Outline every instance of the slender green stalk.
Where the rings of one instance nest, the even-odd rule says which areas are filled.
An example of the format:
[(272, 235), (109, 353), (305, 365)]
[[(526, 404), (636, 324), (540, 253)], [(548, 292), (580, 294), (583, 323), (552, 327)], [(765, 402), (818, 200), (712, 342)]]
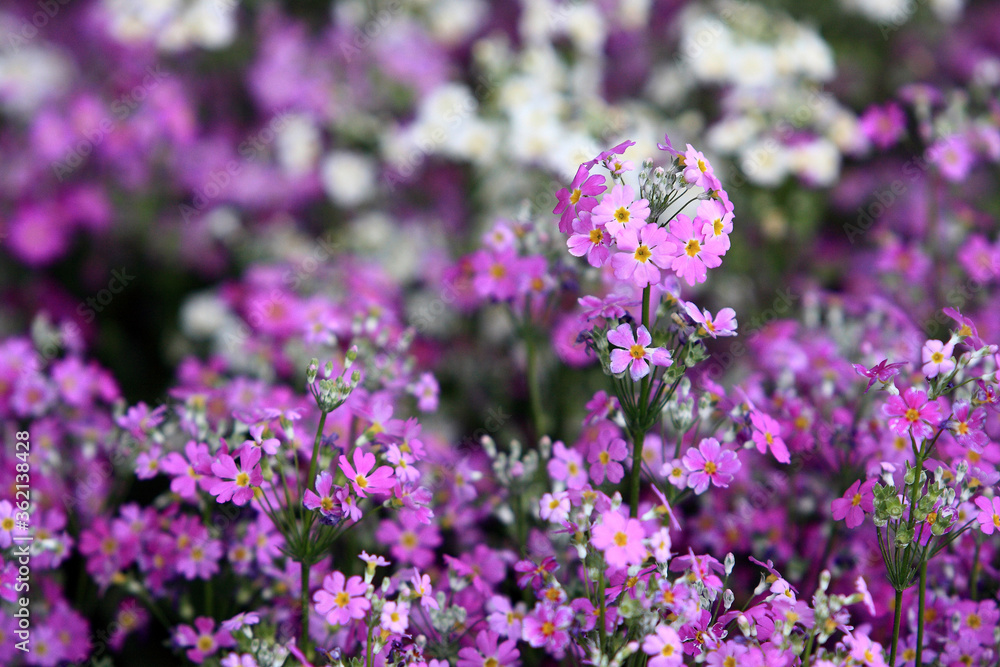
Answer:
[(319, 458), (319, 451), (326, 419), (328, 412), (321, 412), (321, 417), (314, 441), (314, 445), (307, 479), (304, 487), (300, 482), (299, 489), (299, 497), (301, 498), (305, 488), (314, 488)]
[(917, 637), (916, 644), (915, 667), (921, 667), (922, 650), (925, 619), (925, 602), (927, 567), (927, 560), (922, 560), (920, 567), (920, 571), (918, 599)]
[(902, 611), (902, 590), (897, 589), (895, 593), (893, 631), (890, 656), (888, 667), (895, 667)]
[(541, 402), (540, 380), (536, 362), (536, 348), (533, 335), (526, 324), (522, 332), (525, 341), (527, 357), (526, 361), (527, 367), (527, 376), (530, 406), (533, 424), (537, 437), (544, 435), (547, 430), (545, 415)]
[[(637, 419), (639, 424), (631, 424), (630, 433), (633, 443), (632, 470), (629, 484), (630, 488), (629, 496), (630, 500), (630, 517), (637, 517), (640, 488), (642, 453), (646, 432), (645, 424), (647, 423), (649, 406), (650, 374), (642, 379)], [(642, 312), (642, 323), (648, 330), (650, 317), (650, 288), (647, 284), (643, 291)]]
[(311, 652), (309, 634), (309, 594), (310, 564), (304, 560), (300, 563), (301, 571), (301, 590), (300, 601), (302, 613), (302, 621), (300, 637), (300, 644), (303, 654), (309, 657)]
[(812, 652), (814, 644), (815, 636), (815, 631), (811, 631), (806, 645), (801, 664), (802, 664), (802, 667), (809, 667)]

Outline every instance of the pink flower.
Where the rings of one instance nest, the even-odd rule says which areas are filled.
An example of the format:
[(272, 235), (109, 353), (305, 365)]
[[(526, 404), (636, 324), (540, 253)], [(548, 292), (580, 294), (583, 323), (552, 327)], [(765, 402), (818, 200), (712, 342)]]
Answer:
[(905, 366), (908, 362), (900, 362), (887, 364), (888, 359), (885, 359), (869, 369), (860, 364), (853, 364), (854, 370), (860, 375), (869, 378), (869, 382), (864, 393), (867, 393), (876, 380), (885, 383), (889, 382), (893, 377), (899, 374), (901, 367)]
[(588, 262), (591, 266), (599, 267), (605, 264), (610, 255), (609, 246), (609, 235), (604, 226), (595, 223), (590, 213), (586, 212), (581, 212), (580, 216), (572, 222), (573, 233), (567, 241), (570, 254), (577, 257), (586, 256)]
[(458, 654), (457, 667), (516, 667), (520, 665), (519, 652), (516, 647), (517, 637), (498, 643), (499, 637), (495, 632), (487, 630), (481, 630), (476, 636), (476, 647), (465, 647), (459, 650)]
[(328, 471), (322, 471), (317, 475), (316, 486), (316, 493), (307, 488), (303, 495), (303, 504), (309, 509), (314, 510), (318, 510), (325, 516), (339, 515), (339, 503), (334, 499), (332, 490), (333, 482), (333, 478)]
[(353, 468), (345, 455), (341, 455), (339, 459), (340, 468), (350, 481), (357, 495), (363, 498), (367, 497), (367, 493), (371, 493), (383, 495), (389, 493), (394, 485), (394, 473), (392, 468), (388, 466), (381, 466), (372, 471), (376, 463), (376, 457), (371, 452), (362, 452), (360, 448), (355, 448), (353, 455)]
[(616, 239), (625, 229), (637, 229), (644, 224), (649, 214), (648, 202), (644, 199), (634, 200), (635, 193), (631, 187), (626, 185), (615, 185), (611, 190), (592, 211), (593, 224), (603, 226)]
[(615, 275), (620, 280), (630, 280), (638, 287), (644, 288), (649, 285), (659, 283), (660, 277), (658, 266), (662, 268), (668, 268), (676, 251), (673, 243), (668, 240), (667, 230), (651, 223), (638, 228), (631, 228), (621, 231), (616, 238), (616, 245), (620, 252), (612, 256), (611, 260)]
[(922, 358), (924, 363), (922, 371), (927, 378), (932, 378), (942, 374), (947, 374), (954, 370), (956, 364), (952, 357), (954, 346), (952, 342), (944, 343), (939, 340), (931, 339), (926, 341), (922, 351)]
[(883, 106), (873, 105), (866, 110), (859, 120), (859, 128), (870, 141), (883, 150), (893, 145), (904, 135), (906, 128), (906, 118), (900, 106), (895, 102), (890, 102)]
[(385, 602), (380, 616), (380, 620), (382, 627), (391, 632), (397, 634), (404, 634), (408, 626), (408, 620), (409, 608), (405, 605), (401, 603), (392, 601)]
[(686, 280), (691, 286), (706, 281), (708, 268), (715, 268), (721, 265), (721, 257), (728, 249), (726, 243), (718, 237), (706, 237), (696, 229), (694, 223), (685, 214), (678, 214), (669, 224), (669, 240), (674, 242), (674, 257), (670, 266), (677, 276)]
[(272, 456), (276, 454), (280, 445), (279, 439), (272, 437), (261, 440), (265, 427), (262, 423), (257, 425), (251, 426), (249, 430), (252, 440), (248, 440), (243, 443), (245, 445), (257, 446), (264, 450), (267, 454)]
[(410, 582), (413, 587), (414, 593), (419, 599), (422, 606), (426, 609), (439, 609), (439, 604), (433, 596), (433, 592), (429, 576), (425, 574), (421, 575), (419, 570), (415, 570), (411, 578)]
[(554, 523), (561, 524), (568, 516), (571, 505), (568, 492), (547, 493), (543, 495), (539, 502), (539, 514), (542, 519)]
[(669, 351), (659, 348), (648, 347), (653, 341), (645, 326), (639, 325), (637, 334), (633, 334), (630, 324), (624, 323), (607, 333), (608, 342), (622, 349), (612, 349), (610, 356), (610, 372), (617, 374), (629, 369), (633, 381), (637, 381), (649, 374), (650, 370), (649, 364), (665, 367), (669, 367), (673, 362)]
[(522, 626), (522, 639), (535, 648), (544, 647), (557, 658), (561, 658), (569, 641), (569, 635), (568, 631), (573, 621), (573, 610), (569, 607), (561, 606), (555, 607), (542, 603), (537, 605), (534, 611), (523, 619)]
[(317, 613), (325, 616), (327, 621), (331, 625), (340, 625), (348, 623), (352, 619), (363, 619), (370, 606), (370, 602), (364, 596), (367, 590), (367, 586), (360, 576), (352, 576), (349, 580), (338, 570), (326, 576), (323, 582), (322, 588), (314, 593), (313, 599)]
[(559, 231), (568, 234), (571, 230), (571, 224), (578, 211), (590, 211), (597, 203), (593, 198), (605, 192), (605, 176), (596, 174), (589, 175), (589, 166), (585, 164), (580, 166), (568, 189), (560, 189), (556, 194), (558, 202), (552, 213), (560, 215), (559, 226)]
[(377, 540), (386, 545), (390, 545), (390, 552), (397, 561), (414, 565), (419, 568), (429, 567), (434, 561), (434, 549), (442, 542), (437, 524), (424, 524), (411, 512), (397, 514), (391, 519), (386, 519), (381, 522), (375, 534)]
[(673, 628), (665, 625), (657, 625), (655, 634), (647, 635), (641, 648), (646, 654), (653, 656), (648, 662), (648, 667), (676, 667), (682, 664), (684, 653), (679, 635)]
[(191, 440), (186, 443), (184, 456), (177, 452), (171, 452), (164, 457), (160, 464), (160, 468), (169, 474), (174, 476), (170, 486), (171, 491), (178, 494), (182, 498), (193, 501), (198, 499), (197, 491), (198, 487), (207, 492), (215, 482), (210, 475), (212, 463), (211, 456), (207, 445)]
[(254, 487), (260, 486), (263, 481), (262, 473), (258, 464), (261, 457), (261, 450), (257, 447), (243, 446), (239, 454), (241, 468), (237, 469), (234, 458), (224, 453), (212, 465), (212, 472), (221, 479), (210, 488), (209, 492), (216, 497), (219, 504), (231, 499), (235, 504), (240, 506), (244, 505), (254, 497)]
[(517, 278), (518, 256), (514, 248), (509, 248), (499, 251), (480, 250), (472, 254), (470, 261), (474, 271), (473, 286), (478, 296), (482, 298), (494, 298), (500, 301), (505, 301), (513, 298), (517, 291)]
[(974, 501), (981, 511), (976, 518), (980, 525), (980, 528), (984, 534), (991, 535), (995, 530), (1000, 531), (1000, 496), (993, 497), (992, 502), (984, 496), (980, 496)]
[(609, 482), (616, 484), (624, 478), (624, 469), (621, 463), (628, 457), (628, 449), (624, 440), (620, 437), (616, 437), (616, 432), (614, 428), (601, 428), (596, 441), (592, 443), (588, 459), (590, 466), (590, 476), (594, 484), (602, 484), (606, 475)]
[(683, 177), (687, 183), (709, 190), (717, 190), (721, 188), (721, 184), (715, 176), (711, 165), (702, 153), (694, 149), (691, 144), (687, 144), (687, 149), (680, 163), (684, 166)]
[(781, 428), (779, 423), (770, 416), (754, 410), (751, 414), (751, 423), (755, 430), (752, 437), (759, 452), (763, 453), (770, 449), (776, 460), (782, 463), (790, 463), (790, 456), (786, 445), (781, 436)]
[(688, 486), (694, 490), (697, 495), (706, 491), (710, 483), (717, 487), (726, 487), (741, 466), (738, 457), (735, 452), (728, 450), (723, 450), (719, 442), (714, 438), (709, 437), (702, 440), (698, 447), (690, 449), (683, 458), (683, 462), (689, 473), (687, 481)]
[(221, 629), (214, 633), (215, 621), (207, 617), (200, 617), (195, 619), (193, 628), (188, 625), (182, 625), (177, 628), (175, 640), (180, 647), (192, 647), (186, 653), (187, 657), (193, 662), (200, 664), (207, 657), (217, 652), (220, 648), (236, 646), (236, 643), (228, 631)]
[(938, 403), (931, 401), (927, 401), (926, 393), (911, 387), (906, 390), (901, 396), (890, 396), (887, 402), (883, 407), (883, 412), (889, 419), (888, 424), (895, 433), (902, 435), (910, 433), (917, 438), (925, 438), (933, 434), (933, 427), (937, 426), (941, 420)]
[(681, 459), (673, 459), (672, 461), (664, 463), (661, 469), (661, 474), (667, 477), (667, 480), (675, 487), (681, 489), (687, 488), (687, 483), (688, 473)]
[(693, 302), (684, 302), (685, 311), (695, 323), (700, 325), (698, 333), (703, 336), (708, 335), (714, 338), (721, 336), (736, 336), (737, 322), (735, 316), (735, 311), (731, 308), (722, 308), (714, 319), (708, 309), (701, 312)]
[(968, 400), (958, 400), (953, 406), (953, 416), (949, 426), (957, 442), (979, 453), (989, 442), (989, 438), (983, 429), (986, 415), (985, 409), (981, 408), (972, 409)]
[(590, 295), (579, 298), (578, 303), (585, 309), (581, 314), (589, 320), (601, 317), (608, 319), (613, 318), (621, 318), (626, 314), (625, 307), (632, 307), (641, 304), (627, 295), (611, 294), (602, 299), (595, 296)]
[(847, 490), (841, 498), (832, 501), (831, 509), (835, 520), (846, 520), (847, 528), (855, 528), (863, 523), (865, 512), (874, 513), (874, 495), (872, 489), (876, 480), (868, 480), (862, 484), (860, 480), (856, 480)]
[(574, 447), (567, 448), (560, 440), (553, 445), (553, 454), (547, 465), (548, 472), (553, 479), (565, 482), (569, 489), (581, 489), (587, 482), (587, 473), (582, 456)]
[(964, 180), (970, 172), (974, 162), (974, 155), (966, 139), (960, 135), (952, 135), (938, 140), (927, 149), (927, 156), (930, 162), (936, 165), (942, 174), (948, 181), (957, 182)]
[(727, 199), (723, 200), (711, 198), (700, 203), (696, 211), (695, 226), (701, 225), (701, 233), (707, 239), (716, 238), (725, 244), (726, 251), (730, 246), (729, 235), (733, 229), (734, 205)]
[(624, 568), (634, 564), (639, 565), (646, 559), (647, 551), (644, 541), (645, 535), (642, 525), (638, 520), (625, 517), (620, 511), (606, 512), (601, 523), (593, 527), (592, 532), (591, 543), (594, 547), (603, 551), (608, 565), (613, 568)]

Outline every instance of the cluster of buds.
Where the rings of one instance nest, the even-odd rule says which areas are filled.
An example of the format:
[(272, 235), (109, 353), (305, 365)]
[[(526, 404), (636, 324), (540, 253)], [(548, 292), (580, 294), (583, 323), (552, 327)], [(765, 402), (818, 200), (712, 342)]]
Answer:
[(344, 363), (344, 374), (332, 378), (334, 366), (332, 362), (328, 362), (324, 367), (324, 374), (322, 379), (317, 380), (319, 369), (319, 361), (313, 357), (306, 372), (307, 386), (309, 391), (313, 396), (322, 412), (331, 412), (343, 404), (358, 385), (361, 379), (361, 372), (356, 369), (345, 379), (346, 374), (357, 358), (357, 346), (352, 346), (346, 353)]

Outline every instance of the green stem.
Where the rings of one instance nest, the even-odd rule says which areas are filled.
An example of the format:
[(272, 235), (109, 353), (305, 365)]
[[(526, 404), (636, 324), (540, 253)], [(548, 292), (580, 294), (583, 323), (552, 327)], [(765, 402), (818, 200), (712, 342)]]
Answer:
[(900, 626), (902, 610), (902, 590), (896, 589), (895, 593), (893, 631), (890, 656), (888, 667), (895, 667)]
[[(312, 456), (310, 463), (309, 472), (307, 479), (307, 484), (305, 488), (309, 488), (315, 491), (315, 480), (319, 458), (319, 451), (326, 419), (328, 413), (324, 411), (322, 414), (314, 441)], [(303, 495), (304, 489), (300, 483), (299, 494), (300, 499)]]
[(530, 406), (533, 424), (537, 437), (544, 435), (548, 429), (545, 420), (545, 414), (541, 402), (540, 380), (536, 363), (536, 352), (533, 334), (526, 325), (522, 332), (526, 345), (527, 363), (527, 376)]
[(810, 660), (815, 638), (815, 632), (811, 631), (807, 642), (802, 660), (802, 667), (809, 667)]
[(926, 589), (927, 561), (923, 560), (920, 565), (920, 571), (918, 599), (917, 637), (916, 644), (915, 667), (921, 667), (921, 662), (923, 639), (925, 616), (925, 597)]
[(301, 591), (300, 600), (302, 615), (302, 621), (300, 639), (300, 644), (303, 654), (309, 657), (311, 649), (309, 643), (309, 592), (310, 566), (307, 561), (303, 560), (300, 564), (301, 570)]
[(604, 563), (602, 562), (600, 571), (599, 584), (596, 591), (600, 598), (600, 610), (598, 622), (599, 624), (599, 639), (602, 656), (604, 654), (606, 641), (606, 599), (604, 573)]

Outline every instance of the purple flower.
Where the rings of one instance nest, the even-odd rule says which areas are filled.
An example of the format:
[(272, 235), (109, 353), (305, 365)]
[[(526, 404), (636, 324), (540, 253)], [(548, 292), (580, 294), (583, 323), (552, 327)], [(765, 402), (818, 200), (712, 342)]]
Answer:
[(862, 484), (860, 480), (856, 480), (847, 490), (841, 498), (832, 501), (831, 508), (834, 520), (846, 520), (847, 528), (855, 528), (863, 522), (865, 512), (874, 513), (874, 495), (872, 489), (876, 480), (868, 480)]
[(906, 365), (908, 362), (898, 362), (887, 365), (887, 359), (885, 359), (869, 369), (860, 364), (854, 364), (853, 367), (858, 374), (863, 376), (869, 378), (869, 382), (864, 393), (867, 393), (876, 380), (885, 383), (889, 382), (892, 378), (900, 372), (900, 368)]
[(650, 370), (649, 364), (665, 367), (669, 367), (673, 362), (670, 353), (662, 348), (649, 347), (653, 340), (645, 326), (640, 325), (636, 336), (628, 323), (623, 323), (607, 334), (608, 341), (619, 348), (611, 351), (610, 357), (611, 361), (610, 366), (611, 372), (617, 374), (629, 369), (633, 381), (637, 381), (649, 374)]

